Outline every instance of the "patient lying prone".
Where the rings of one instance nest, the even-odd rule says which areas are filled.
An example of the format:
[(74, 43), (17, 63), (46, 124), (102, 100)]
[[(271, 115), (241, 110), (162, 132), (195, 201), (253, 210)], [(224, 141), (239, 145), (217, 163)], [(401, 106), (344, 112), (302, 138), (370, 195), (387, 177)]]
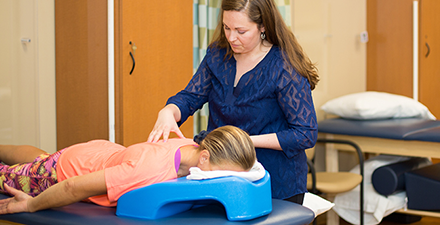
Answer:
[(198, 167), (202, 171), (225, 170), (240, 172), (249, 171), (254, 165), (256, 161), (255, 149), (249, 135), (241, 129), (231, 126), (224, 126), (214, 130), (207, 135), (199, 145), (190, 139), (182, 138), (171, 139), (154, 143), (148, 142), (140, 143), (127, 147), (104, 140), (96, 140), (71, 146), (52, 154), (31, 146), (22, 146), (0, 145), (0, 160), (9, 165), (0, 165), (1, 192), (11, 194), (12, 198), (0, 200), (0, 214), (24, 212), (33, 212), (45, 209), (62, 206), (87, 199), (97, 204), (105, 206), (116, 206), (118, 198), (128, 192), (138, 188), (188, 175), (190, 167)]

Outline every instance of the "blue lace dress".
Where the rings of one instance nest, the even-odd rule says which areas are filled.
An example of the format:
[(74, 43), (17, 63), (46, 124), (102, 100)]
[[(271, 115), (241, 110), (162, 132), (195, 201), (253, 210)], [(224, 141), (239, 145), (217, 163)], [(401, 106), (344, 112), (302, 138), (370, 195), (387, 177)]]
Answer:
[(244, 74), (234, 88), (234, 83), (236, 71), (236, 62), (234, 57), (225, 58), (226, 49), (209, 48), (203, 61), (185, 89), (168, 99), (167, 104), (173, 103), (178, 106), (181, 111), (181, 120), (179, 125), (183, 122), (198, 109), (202, 107), (204, 103), (209, 102), (209, 112), (208, 131), (224, 125), (233, 125), (239, 127), (252, 135), (276, 133), (278, 139), (283, 151), (259, 148), (256, 149), (257, 157), (271, 176), (272, 194), (274, 198), (283, 199), (306, 192), (307, 167), (305, 149), (313, 147), (317, 138), (317, 121), (309, 83), (305, 78), (295, 72), (292, 76), (283, 67), (284, 63), (281, 51), (277, 46), (273, 46), (264, 59), (251, 70)]

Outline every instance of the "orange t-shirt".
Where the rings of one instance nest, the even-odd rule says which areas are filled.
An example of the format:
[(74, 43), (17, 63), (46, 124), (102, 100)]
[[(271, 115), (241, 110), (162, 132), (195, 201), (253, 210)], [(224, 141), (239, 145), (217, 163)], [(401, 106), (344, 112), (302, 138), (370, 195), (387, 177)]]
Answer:
[(156, 143), (150, 143), (146, 142), (137, 144), (127, 147), (104, 140), (97, 140), (74, 145), (66, 148), (59, 158), (56, 169), (58, 181), (59, 182), (71, 177), (82, 175), (105, 169), (105, 180), (107, 188), (107, 194), (103, 195), (90, 197), (89, 200), (97, 204), (104, 206), (116, 206), (118, 198), (129, 191), (152, 184), (176, 178), (177, 174), (174, 161), (176, 152), (181, 146), (197, 144), (190, 139), (184, 139), (177, 138), (170, 139), (166, 142), (160, 141)]

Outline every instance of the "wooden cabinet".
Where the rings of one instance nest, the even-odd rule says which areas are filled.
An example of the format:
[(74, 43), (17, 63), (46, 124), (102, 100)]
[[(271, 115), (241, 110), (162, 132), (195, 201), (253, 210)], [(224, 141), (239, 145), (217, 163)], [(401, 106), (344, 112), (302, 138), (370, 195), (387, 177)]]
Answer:
[(56, 74), (57, 150), (61, 149), (79, 142), (84, 142), (94, 139), (108, 139), (109, 135), (108, 116), (108, 81), (107, 46), (107, 0), (101, 0), (91, 1), (81, 0), (79, 1), (55, 1), (55, 38)]
[(419, 101), (427, 106), (436, 117), (440, 120), (440, 104), (438, 100), (438, 97), (440, 93), (440, 12), (440, 1), (436, 0), (422, 0), (420, 2), (419, 33)]
[[(192, 76), (192, 1), (134, 0), (127, 1), (115, 0), (115, 82), (116, 142), (127, 146), (134, 143), (145, 141), (154, 125), (159, 111), (165, 105), (167, 98), (183, 89)], [(73, 144), (99, 138), (109, 139), (107, 36), (107, 0), (80, 1), (56, 1), (57, 107), (57, 132), (59, 149)], [(190, 118), (181, 129), (185, 136), (192, 137), (193, 124)], [(130, 75), (135, 59), (135, 67)], [(133, 46), (138, 47), (134, 52)]]
[[(192, 76), (192, 0), (174, 1), (152, 0), (146, 1), (142, 0), (128, 1), (118, 0), (115, 9), (115, 16), (116, 82), (116, 136), (117, 142), (126, 145), (145, 141), (154, 125), (159, 111), (164, 107), (168, 98), (184, 88)], [(181, 128), (185, 135), (191, 138), (193, 127), (191, 118)], [(136, 64), (133, 70), (133, 58)]]
[(413, 29), (414, 21), (417, 21), (418, 45), (418, 50), (416, 59), (418, 66), (418, 78), (416, 82), (415, 90), (418, 96), (418, 100), (429, 108), (434, 115), (440, 118), (440, 104), (437, 103), (436, 97), (440, 92), (437, 85), (440, 85), (440, 13), (440, 1), (436, 0), (419, 0), (416, 20), (413, 17), (413, 0), (367, 0), (367, 28), (369, 35), (369, 41), (367, 45), (367, 91), (382, 91), (412, 97), (414, 92), (413, 71), (414, 67), (413, 58)]

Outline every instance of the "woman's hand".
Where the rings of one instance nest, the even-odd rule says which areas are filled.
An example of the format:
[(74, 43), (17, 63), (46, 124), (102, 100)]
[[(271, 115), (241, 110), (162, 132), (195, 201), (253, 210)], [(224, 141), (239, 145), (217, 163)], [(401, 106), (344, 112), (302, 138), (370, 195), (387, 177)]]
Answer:
[(0, 200), (0, 214), (7, 214), (23, 212), (29, 212), (28, 207), (28, 201), (33, 198), (32, 197), (23, 192), (11, 187), (4, 183), (5, 190), (12, 195), (13, 195), (13, 197), (6, 199)]
[(147, 141), (150, 142), (157, 142), (160, 138), (162, 135), (165, 142), (167, 141), (170, 134), (172, 132), (176, 133), (180, 138), (184, 138), (183, 134), (180, 130), (177, 124), (177, 121), (180, 121), (180, 110), (177, 106), (173, 104), (170, 104), (165, 107), (159, 112), (158, 118), (153, 129), (150, 134)]

